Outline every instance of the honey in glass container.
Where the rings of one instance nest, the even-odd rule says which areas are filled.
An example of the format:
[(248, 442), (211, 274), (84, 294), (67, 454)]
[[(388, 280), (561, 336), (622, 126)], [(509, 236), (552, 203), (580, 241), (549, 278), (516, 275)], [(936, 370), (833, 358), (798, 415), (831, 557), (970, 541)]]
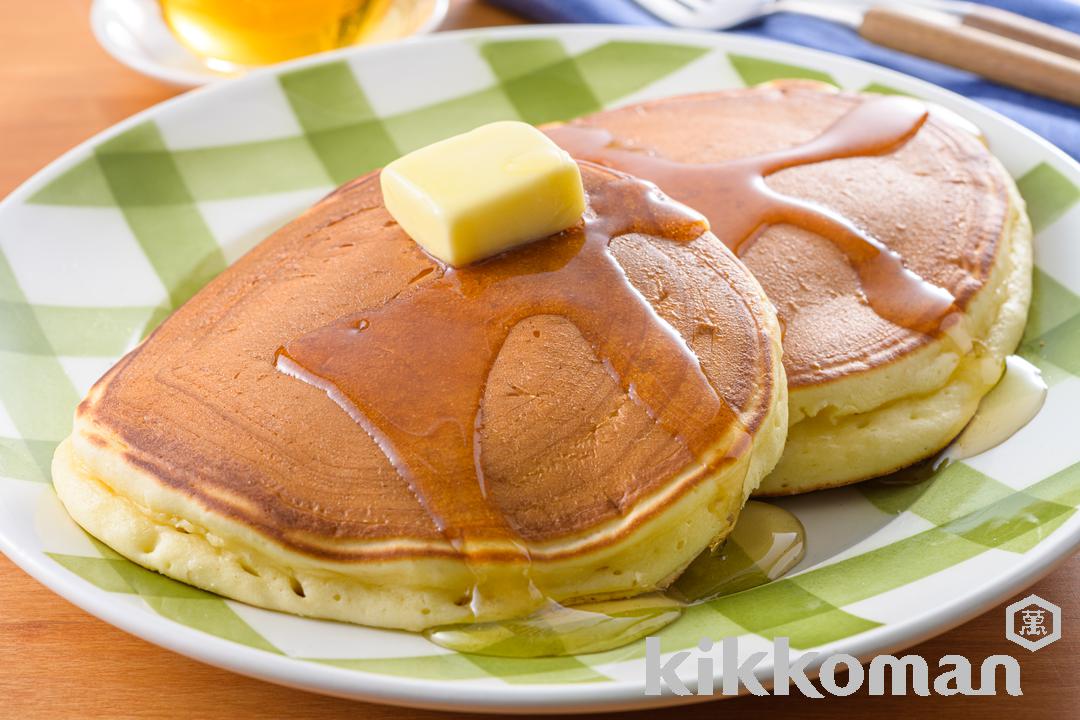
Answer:
[(186, 46), (212, 64), (246, 65), (262, 65), (359, 43), (369, 28), (385, 11), (388, 0), (160, 0), (163, 17), (178, 39)]

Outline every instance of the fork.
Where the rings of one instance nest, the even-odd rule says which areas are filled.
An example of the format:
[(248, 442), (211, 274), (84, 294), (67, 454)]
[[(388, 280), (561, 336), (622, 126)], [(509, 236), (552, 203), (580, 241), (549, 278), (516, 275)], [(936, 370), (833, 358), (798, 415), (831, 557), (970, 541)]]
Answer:
[(1014, 13), (973, 3), (948, 0), (920, 0), (904, 3), (887, 2), (879, 4), (846, 0), (828, 2), (821, 0), (634, 0), (637, 4), (673, 26), (690, 29), (723, 29), (738, 26), (778, 12), (791, 12), (819, 17), (855, 28), (863, 38), (880, 45), (973, 72), (999, 83), (1080, 106), (1080, 36)]

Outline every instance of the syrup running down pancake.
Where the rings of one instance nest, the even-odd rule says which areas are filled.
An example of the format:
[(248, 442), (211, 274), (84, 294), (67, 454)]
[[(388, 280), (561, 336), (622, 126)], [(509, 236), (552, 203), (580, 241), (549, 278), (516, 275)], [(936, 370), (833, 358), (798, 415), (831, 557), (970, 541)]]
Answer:
[(783, 82), (751, 89), (672, 98), (612, 110), (547, 130), (549, 135), (575, 157), (617, 168), (657, 183), (666, 192), (708, 216), (713, 232), (747, 264), (776, 306), (784, 329), (784, 360), (790, 391), (790, 435), (783, 459), (758, 490), (763, 494), (785, 494), (844, 484), (890, 472), (933, 454), (958, 434), (1002, 372), (1004, 358), (1019, 341), (1030, 295), (1031, 229), (1012, 180), (974, 134), (928, 112), (926, 105), (909, 98), (843, 94), (798, 82)]
[(193, 298), (98, 382), (78, 409), (74, 434), (58, 451), (53, 468), (58, 492), (75, 520), (123, 555), (181, 580), (243, 601), (298, 613), (406, 629), (523, 615), (543, 602), (631, 596), (665, 586), (704, 548), (727, 536), (748, 494), (779, 458), (786, 429), (786, 393), (775, 314), (754, 278), (710, 232), (701, 215), (664, 197), (653, 185), (591, 164), (581, 165), (590, 208), (579, 226), (470, 266), (453, 270), (433, 260), (402, 232), (382, 205), (376, 173), (346, 185), (257, 247)]

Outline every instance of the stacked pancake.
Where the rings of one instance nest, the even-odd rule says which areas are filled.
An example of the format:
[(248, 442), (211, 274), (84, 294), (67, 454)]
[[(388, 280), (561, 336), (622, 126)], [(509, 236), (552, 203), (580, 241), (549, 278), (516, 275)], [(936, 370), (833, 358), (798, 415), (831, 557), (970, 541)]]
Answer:
[(416, 630), (435, 625), (522, 615), (547, 598), (563, 601), (630, 596), (666, 585), (703, 549), (727, 535), (748, 495), (779, 458), (786, 431), (786, 392), (775, 313), (758, 284), (694, 211), (667, 199), (650, 184), (594, 165), (581, 166), (589, 207), (580, 226), (462, 269), (447, 268), (424, 254), (383, 208), (377, 175), (369, 175), (340, 189), (263, 243), (207, 286), (99, 381), (77, 410), (74, 434), (58, 449), (53, 467), (56, 489), (75, 520), (101, 540), (141, 565), (235, 599), (301, 614)]
[(100, 380), (77, 410), (74, 433), (57, 451), (53, 468), (56, 490), (74, 518), (94, 535), (139, 564), (229, 597), (295, 613), (405, 629), (522, 615), (541, 602), (625, 597), (664, 587), (702, 550), (725, 539), (750, 493), (785, 494), (848, 483), (904, 467), (939, 450), (966, 424), (1020, 337), (1030, 291), (1030, 229), (1014, 185), (976, 136), (906, 99), (839, 94), (795, 83), (652, 102), (611, 111), (548, 130), (580, 163), (590, 208), (575, 228), (461, 269), (448, 268), (422, 252), (383, 208), (377, 173), (347, 184), (256, 248), (199, 293)]
[(658, 183), (665, 192), (708, 215), (715, 233), (732, 247), (760, 282), (777, 309), (784, 332), (784, 360), (789, 386), (789, 434), (782, 460), (756, 492), (763, 495), (782, 495), (841, 485), (886, 474), (933, 455), (952, 440), (972, 417), (982, 396), (994, 386), (1022, 333), (1031, 292), (1031, 230), (1022, 199), (1007, 172), (961, 119), (909, 99), (840, 93), (818, 83), (784, 81), (749, 89), (663, 99), (600, 113), (548, 132), (574, 156), (618, 168)]

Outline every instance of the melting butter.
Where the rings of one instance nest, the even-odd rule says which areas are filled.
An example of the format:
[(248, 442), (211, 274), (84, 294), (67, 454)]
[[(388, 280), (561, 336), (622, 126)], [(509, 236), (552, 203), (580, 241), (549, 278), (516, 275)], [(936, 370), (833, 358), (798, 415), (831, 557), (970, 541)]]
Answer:
[(431, 255), (457, 268), (490, 257), (523, 243), (550, 236), (578, 223), (585, 208), (585, 196), (578, 164), (543, 133), (527, 123), (513, 121), (491, 123), (413, 151), (389, 164), (379, 175), (385, 207), (406, 232)]
[(666, 593), (650, 593), (626, 599), (567, 606), (551, 601), (537, 611), (525, 617), (503, 621), (447, 626), (430, 629), (424, 634), (435, 644), (455, 651), (483, 655), (509, 657), (561, 656), (603, 651), (620, 647), (657, 632), (680, 617), (685, 607), (768, 583), (790, 571), (802, 558), (805, 550), (805, 532), (799, 520), (786, 509), (758, 501), (751, 501), (746, 504), (732, 533), (716, 549), (707, 549), (694, 560)]
[(1039, 369), (1019, 356), (1011, 356), (1006, 359), (1005, 371), (998, 383), (982, 400), (972, 419), (961, 433), (939, 458), (934, 466), (939, 467), (950, 462), (966, 459), (991, 449), (1004, 442), (1030, 422), (1044, 405), (1048, 389)]

